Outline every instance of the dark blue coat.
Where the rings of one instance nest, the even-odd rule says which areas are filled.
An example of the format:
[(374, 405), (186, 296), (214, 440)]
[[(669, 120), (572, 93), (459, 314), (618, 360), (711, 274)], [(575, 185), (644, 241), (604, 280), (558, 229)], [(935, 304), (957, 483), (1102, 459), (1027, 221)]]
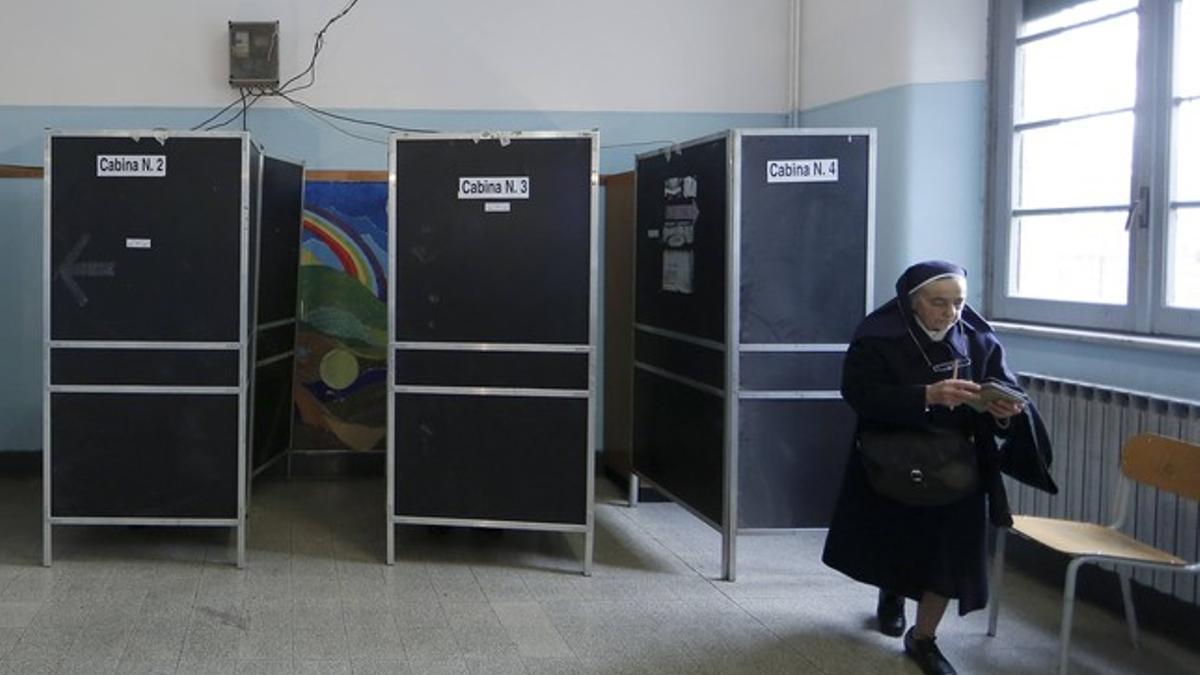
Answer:
[(958, 361), (958, 378), (981, 382), (992, 378), (1017, 387), (1015, 378), (1005, 365), (1003, 350), (990, 326), (969, 307), (941, 342), (933, 342), (912, 321), (911, 311), (896, 299), (871, 314), (861, 325), (846, 355), (841, 394), (857, 413), (859, 429), (948, 427), (974, 439), (982, 473), (979, 492), (951, 505), (936, 507), (908, 506), (879, 495), (869, 486), (857, 451), (851, 451), (823, 556), (823, 562), (855, 579), (917, 599), (927, 590), (958, 600), (959, 612), (963, 614), (986, 605), (987, 593), (985, 532), (989, 514), (994, 525), (1006, 526), (1012, 523), (1000, 475), (1002, 471), (1043, 490), (1057, 491), (1048, 473), (1050, 450), (1044, 427), (1032, 404), (1002, 429), (990, 414), (977, 412), (964, 405), (953, 409), (925, 406), (925, 386), (953, 375), (953, 362)]

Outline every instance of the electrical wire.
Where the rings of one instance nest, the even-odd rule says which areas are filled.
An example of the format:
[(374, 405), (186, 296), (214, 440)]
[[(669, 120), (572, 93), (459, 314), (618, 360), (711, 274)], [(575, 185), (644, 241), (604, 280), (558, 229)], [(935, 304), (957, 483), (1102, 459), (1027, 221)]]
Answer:
[(676, 145), (676, 141), (668, 140), (650, 140), (648, 141), (641, 141), (610, 144), (602, 144), (600, 149), (607, 149), (650, 145), (671, 146)]
[[(345, 16), (355, 7), (359, 0), (351, 0), (340, 12), (328, 20), (322, 29), (317, 33), (310, 62), (306, 68), (279, 86), (277, 90), (284, 93), (293, 93), (310, 87), (315, 84), (315, 66), (319, 55), (324, 45), (324, 38), (325, 34), (333, 24)], [(290, 85), (306, 75), (310, 76), (308, 82), (289, 90)]]
[(343, 128), (331, 120), (321, 116), (314, 109), (298, 106), (297, 107), (307, 113), (315, 119), (329, 126), (340, 133), (356, 139), (385, 146), (389, 144), (384, 140), (355, 133)]
[[(240, 88), (241, 96), (192, 129), (214, 130), (227, 126), (241, 117), (243, 131), (247, 128), (248, 111), (263, 97), (277, 97), (285, 100), (342, 133), (358, 139), (376, 143), (383, 142), (374, 138), (353, 133), (333, 123), (327, 118), (394, 131), (414, 133), (436, 133), (436, 130), (404, 127), (327, 111), (295, 98), (290, 95), (315, 85), (315, 65), (325, 43), (325, 35), (332, 25), (345, 16), (356, 6), (359, 0), (351, 0), (342, 10), (328, 20), (316, 36), (311, 59), (306, 68), (287, 80), (282, 85), (268, 89), (252, 89)], [(240, 102), (241, 110), (222, 122), (210, 124)], [(308, 76), (306, 83), (293, 87), (294, 82)], [(248, 92), (253, 93), (254, 97), (247, 102)]]
[[(242, 111), (240, 109), (234, 110), (233, 114), (227, 118), (204, 127), (205, 132), (223, 128), (227, 126), (236, 120), (242, 115)], [(239, 99), (240, 102), (243, 99)]]
[[(340, 12), (329, 19), (316, 36), (310, 62), (305, 69), (282, 84), (268, 91), (267, 95), (283, 98), (295, 107), (299, 107), (312, 114), (347, 122), (395, 131), (415, 133), (435, 133), (434, 130), (403, 127), (366, 119), (353, 117), (328, 111), (292, 97), (294, 93), (309, 88), (315, 84), (315, 67), (318, 57), (325, 45), (325, 35), (332, 25), (352, 11), (360, 0), (351, 0)], [(368, 141), (368, 137), (350, 133), (339, 126), (331, 124), (336, 130)], [(307, 75), (309, 81), (296, 87), (290, 86)]]
[(255, 104), (266, 94), (255, 94), (253, 98), (248, 101), (246, 99), (249, 95), (249, 90), (243, 89), (242, 106), (240, 110), (235, 111), (233, 115), (223, 121), (207, 126), (204, 130), (208, 131), (222, 128), (232, 123), (241, 117), (243, 122), (243, 130), (246, 130), (246, 116), (250, 108)]
[(191, 131), (199, 130), (219, 117), (231, 108), (244, 100), (244, 97), (235, 98), (235, 99), (208, 118), (196, 125), (190, 128)]
[[(315, 82), (315, 66), (317, 58), (324, 45), (324, 35), (331, 25), (350, 12), (358, 2), (358, 0), (351, 0), (340, 12), (330, 19), (317, 34), (314, 44), (313, 53), (308, 66), (299, 73), (288, 80), (276, 90), (289, 93), (311, 87)], [(243, 104), (243, 125), (245, 121), (245, 113), (250, 108), (246, 104), (245, 90), (241, 90), (243, 95), (235, 99), (208, 118), (192, 127), (190, 130), (198, 130), (204, 128), (239, 103)], [(287, 88), (306, 74), (310, 75), (310, 81), (304, 85), (291, 90)], [(238, 117), (235, 116), (229, 120), (212, 128), (219, 128), (227, 125)], [(261, 94), (255, 98), (254, 102), (261, 98)]]
[(272, 90), (270, 94), (285, 99), (293, 105), (324, 116), (348, 122), (385, 129), (389, 130), (416, 133), (436, 133), (435, 130), (405, 127), (392, 125), (372, 120), (357, 118), (328, 111), (317, 107), (295, 98), (280, 90)]

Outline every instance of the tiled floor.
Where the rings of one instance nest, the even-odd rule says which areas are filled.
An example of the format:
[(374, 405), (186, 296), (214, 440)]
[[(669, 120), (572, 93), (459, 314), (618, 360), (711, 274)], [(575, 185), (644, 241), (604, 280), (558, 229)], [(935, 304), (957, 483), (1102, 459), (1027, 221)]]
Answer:
[[(358, 479), (261, 483), (254, 493), (247, 569), (231, 566), (232, 539), (227, 531), (136, 528), (55, 528), (56, 564), (48, 570), (40, 566), (40, 482), (0, 477), (0, 672), (27, 675), (55, 673), (416, 673), (749, 673), (918, 673), (901, 654), (900, 643), (870, 630), (875, 593), (820, 566), (821, 534), (742, 538), (737, 584), (713, 581), (719, 570), (719, 536), (673, 504), (645, 504), (629, 510), (606, 481), (598, 481), (596, 567), (591, 579), (578, 574), (581, 537), (541, 533), (398, 528), (398, 564), (383, 566), (383, 481)], [(942, 627), (942, 648), (963, 673), (1047, 673), (1056, 663), (1058, 591), (1010, 572), (999, 638), (985, 637), (985, 613), (948, 617)], [(1200, 673), (1200, 654), (1147, 634), (1140, 653), (1129, 649), (1122, 622), (1104, 612), (1082, 605), (1077, 612), (1073, 673)]]

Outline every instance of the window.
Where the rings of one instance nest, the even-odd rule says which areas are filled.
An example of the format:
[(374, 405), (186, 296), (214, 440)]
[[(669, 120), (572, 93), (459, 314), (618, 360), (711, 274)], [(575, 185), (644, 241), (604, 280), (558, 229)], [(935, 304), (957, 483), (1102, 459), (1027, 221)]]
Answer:
[(993, 265), (989, 277), (990, 313), (994, 318), (1168, 335), (1200, 336), (1200, 0), (993, 0), (992, 7), (991, 95), (992, 99), (989, 216)]
[(1200, 1), (1186, 0), (1180, 3), (1176, 16), (1174, 57), (1175, 71), (1172, 101), (1173, 130), (1171, 183), (1168, 222), (1166, 278), (1167, 282), (1166, 304), (1173, 308), (1200, 309)]

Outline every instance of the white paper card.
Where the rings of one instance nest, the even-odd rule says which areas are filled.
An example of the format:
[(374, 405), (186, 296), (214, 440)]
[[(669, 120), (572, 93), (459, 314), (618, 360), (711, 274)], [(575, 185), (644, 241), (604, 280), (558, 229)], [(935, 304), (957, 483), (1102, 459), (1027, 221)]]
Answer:
[(767, 183), (829, 182), (838, 182), (838, 159), (786, 159), (784, 160), (769, 160), (766, 165)]
[(485, 199), (496, 200), (529, 199), (532, 182), (528, 176), (501, 176), (499, 177), (459, 177), (458, 182), (458, 199)]
[(152, 240), (149, 238), (126, 238), (125, 243), (127, 249), (152, 249)]
[(96, 173), (97, 177), (165, 177), (167, 166), (165, 155), (97, 155)]
[(492, 213), (507, 213), (511, 211), (511, 202), (485, 202), (484, 207), (485, 212)]
[(664, 291), (668, 291), (689, 294), (693, 292), (693, 253), (690, 249), (685, 251), (677, 250), (663, 250), (663, 276), (662, 287)]

